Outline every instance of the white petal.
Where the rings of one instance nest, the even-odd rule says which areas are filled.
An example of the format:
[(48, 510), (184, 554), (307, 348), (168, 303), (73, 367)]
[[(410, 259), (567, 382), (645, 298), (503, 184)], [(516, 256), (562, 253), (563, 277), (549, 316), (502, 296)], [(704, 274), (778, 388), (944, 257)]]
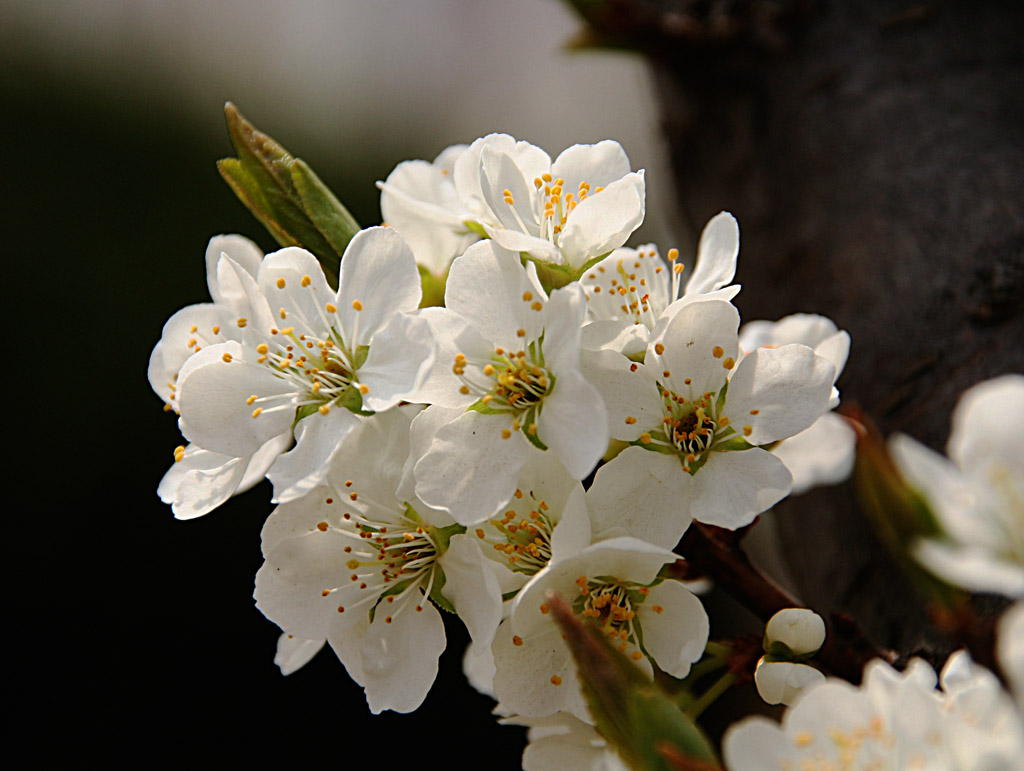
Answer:
[[(446, 307), (457, 313), (489, 343), (514, 350), (525, 341), (534, 340), (539, 335), (542, 324), (542, 314), (532, 310), (530, 301), (523, 301), (523, 294), (533, 290), (517, 254), (504, 250), (487, 240), (473, 245), (453, 263), (446, 288)], [(525, 337), (517, 336), (518, 329), (525, 329)]]
[(459, 616), (466, 625), (475, 644), (489, 646), (502, 618), (502, 598), (500, 588), (491, 568), (485, 563), (490, 562), (481, 552), (481, 547), (469, 536), (462, 534), (452, 536), (449, 548), (439, 560), (446, 579), (442, 592), (454, 605)]
[(530, 452), (535, 451), (521, 435), (513, 434), (507, 439), (502, 438), (502, 429), (511, 429), (511, 420), (501, 415), (485, 415), (474, 411), (466, 413), (437, 431), (431, 448), (415, 466), (416, 490), (418, 497), (430, 506), (448, 511), (457, 522), (467, 526), (478, 523), (491, 516), (511, 498), (516, 488), (516, 479)]
[(322, 268), (314, 255), (300, 247), (287, 247), (266, 256), (261, 266), (258, 281), (259, 288), (273, 310), (285, 308), (289, 319), (281, 324), (295, 324), (300, 331), (325, 329), (326, 325), (322, 320), (326, 303), (334, 301), (335, 293), (327, 283)]
[(826, 412), (807, 429), (783, 441), (772, 449), (772, 453), (786, 464), (793, 477), (792, 494), (800, 494), (815, 486), (836, 484), (848, 478), (852, 470), (856, 455), (856, 432), (844, 419), (832, 412)]
[(434, 681), (438, 670), (438, 660), (446, 645), (444, 626), (439, 613), (432, 603), (423, 598), (420, 613), (411, 604), (392, 616), (392, 623), (386, 623), (387, 617), (383, 606), (379, 608), (363, 639), (359, 652), (362, 672), (360, 683), (364, 688), (370, 709), (375, 715), (387, 709), (402, 713), (412, 712), (421, 705)]
[(970, 472), (995, 461), (1009, 470), (1019, 489), (1024, 483), (1024, 432), (1020, 431), (1024, 423), (1024, 375), (1006, 375), (977, 384), (963, 394), (953, 414), (953, 425), (948, 447), (948, 456), (963, 469)]
[(559, 245), (567, 263), (578, 270), (590, 259), (603, 255), (624, 244), (630, 235), (643, 221), (645, 213), (645, 184), (643, 171), (631, 173), (607, 186), (599, 193), (591, 194), (571, 211), (559, 239)]
[(218, 263), (223, 255), (228, 257), (248, 273), (253, 279), (257, 277), (260, 265), (263, 259), (263, 254), (260, 248), (251, 240), (242, 236), (233, 234), (213, 237), (208, 243), (205, 255), (208, 287), (212, 298), (219, 303), (225, 302), (225, 298), (221, 295), (218, 277)]
[(765, 639), (770, 643), (778, 642), (788, 647), (793, 654), (800, 656), (816, 653), (824, 643), (826, 634), (824, 622), (820, 616), (809, 609), (801, 608), (786, 608), (775, 613), (768, 622), (765, 629)]
[(288, 676), (306, 665), (324, 645), (326, 639), (309, 640), (282, 633), (279, 638), (274, 663), (280, 668), (282, 675)]
[(471, 641), (466, 650), (463, 659), (463, 671), (470, 685), (477, 691), (494, 699), (493, 682), (495, 671), (494, 659), (491, 650), (491, 645), (479, 646)]
[(237, 457), (247, 457), (258, 451), (265, 443), (289, 429), (294, 418), (294, 409), (290, 407), (273, 411), (267, 410), (256, 418), (252, 417), (253, 409), (248, 400), (250, 396), (269, 397), (282, 396), (275, 404), (289, 404), (288, 396), (294, 388), (288, 382), (275, 376), (268, 368), (249, 361), (256, 358), (254, 352), (233, 341), (204, 348), (187, 361), (179, 374), (178, 387), (180, 418), (179, 425), (185, 437), (206, 449)]
[(267, 474), (274, 486), (274, 503), (283, 503), (300, 498), (322, 482), (326, 476), (331, 459), (349, 433), (358, 424), (358, 418), (346, 408), (334, 407), (325, 415), (315, 413), (300, 421), (296, 428), (296, 445), (291, 451), (278, 457), (270, 468)]
[(729, 384), (728, 396), (724, 411), (738, 432), (743, 425), (743, 436), (752, 444), (761, 445), (791, 437), (813, 424), (827, 409), (835, 371), (833, 364), (806, 346), (794, 344), (775, 349), (760, 348), (743, 358)]
[[(351, 346), (369, 344), (372, 337), (398, 313), (414, 311), (418, 307), (422, 294), (421, 281), (412, 251), (398, 233), (389, 228), (375, 227), (358, 232), (350, 241), (342, 258), (337, 299), (337, 315), (347, 344)], [(362, 310), (355, 310), (357, 301)], [(353, 330), (358, 329), (357, 335), (353, 335)]]
[(629, 442), (638, 439), (642, 433), (660, 425), (664, 415), (656, 381), (649, 368), (631, 361), (624, 356), (611, 350), (599, 351), (586, 351), (583, 357), (583, 371), (587, 379), (596, 386), (606, 404), (609, 435), (613, 438)]
[(677, 457), (646, 450), (640, 447), (629, 447), (598, 471), (593, 484), (586, 494), (595, 534), (616, 527), (622, 527), (629, 535), (665, 548), (674, 548), (690, 523), (690, 497), (694, 478), (683, 471)]
[(607, 449), (609, 440), (607, 413), (599, 391), (576, 370), (560, 372), (551, 393), (545, 397), (537, 422), (537, 436), (559, 459), (571, 476), (581, 480), (590, 474)]
[(995, 593), (1018, 599), (1024, 598), (1024, 565), (1007, 559), (987, 548), (928, 540), (921, 540), (912, 545), (911, 554), (933, 573), (949, 582), (973, 592)]
[(696, 520), (728, 529), (735, 529), (750, 523), (756, 516), (768, 509), (788, 494), (791, 486), (791, 476), (784, 463), (769, 452), (756, 448), (747, 450), (728, 452), (711, 452), (707, 463), (695, 473), (690, 509)]
[(739, 230), (735, 218), (729, 213), (723, 211), (709, 221), (701, 234), (696, 261), (693, 272), (686, 285), (685, 294), (701, 294), (720, 289), (729, 283), (734, 278), (739, 247)]
[(581, 485), (577, 483), (561, 511), (561, 515), (552, 532), (551, 539), (551, 561), (555, 562), (575, 555), (591, 544), (592, 537), (591, 524), (584, 491)]
[(430, 406), (416, 414), (409, 428), (409, 452), (396, 493), (398, 500), (411, 501), (416, 495), (414, 469), (416, 463), (429, 449), (435, 434), (440, 428), (463, 414), (464, 409), (452, 408), (431, 404)]
[[(726, 381), (729, 371), (723, 364), (730, 359), (735, 360), (738, 348), (737, 335), (739, 313), (732, 304), (721, 301), (693, 302), (685, 306), (661, 329), (661, 323), (652, 336), (645, 362), (656, 373), (670, 372), (670, 376), (658, 375), (658, 379), (684, 398), (697, 397), (704, 393), (716, 393)], [(657, 353), (663, 344), (664, 353)]]
[(563, 191), (576, 195), (582, 182), (588, 183), (592, 194), (597, 187), (606, 187), (615, 181), (629, 174), (631, 170), (627, 155), (619, 143), (613, 140), (604, 140), (595, 144), (579, 144), (572, 146), (561, 152), (552, 165), (551, 170), (552, 177), (563, 179)]
[(709, 624), (707, 615), (700, 600), (678, 581), (666, 580), (651, 589), (643, 604), (636, 611), (643, 634), (643, 644), (645, 649), (664, 672), (676, 678), (682, 678), (687, 675), (692, 664), (701, 658), (708, 640)]
[(184, 520), (198, 517), (208, 513), (230, 498), (238, 487), (245, 473), (248, 458), (236, 458), (202, 450), (190, 444), (182, 460), (173, 464), (159, 484), (158, 493), (163, 501), (171, 504), (175, 518)]
[(421, 401), (417, 393), (429, 373), (434, 361), (434, 346), (432, 333), (426, 320), (407, 314), (394, 316), (391, 322), (375, 335), (366, 360), (357, 373), (358, 381), (369, 388), (369, 392), (363, 396), (363, 408), (375, 411), (383, 411), (403, 400), (416, 402)]
[[(182, 308), (168, 319), (163, 328), (161, 339), (154, 348), (149, 361), (148, 376), (151, 387), (166, 403), (174, 405), (172, 397), (177, 387), (178, 373), (185, 361), (195, 353), (197, 343), (200, 348), (226, 340), (221, 332), (229, 330), (229, 317), (224, 308), (211, 304), (198, 304)], [(218, 334), (212, 331), (218, 327)]]
[[(570, 653), (557, 628), (552, 622), (545, 632), (531, 636), (518, 645), (513, 642), (513, 633), (510, 623), (506, 621), (499, 628), (492, 647), (496, 669), (493, 685), (496, 698), (510, 713), (526, 716), (541, 716), (560, 711), (569, 711), (584, 719), (588, 719), (576, 676), (575, 666)], [(557, 685), (551, 681), (556, 678)]]
[(825, 682), (825, 676), (815, 668), (802, 664), (786, 662), (768, 662), (762, 658), (758, 663), (754, 676), (756, 686), (759, 694), (766, 703), (791, 705), (809, 687)]
[[(233, 317), (225, 326), (224, 335), (257, 346), (275, 325), (275, 317), (256, 279), (249, 273), (247, 269), (226, 255), (222, 255), (216, 266), (218, 290), (218, 303)], [(240, 326), (240, 319), (245, 319), (245, 326)]]

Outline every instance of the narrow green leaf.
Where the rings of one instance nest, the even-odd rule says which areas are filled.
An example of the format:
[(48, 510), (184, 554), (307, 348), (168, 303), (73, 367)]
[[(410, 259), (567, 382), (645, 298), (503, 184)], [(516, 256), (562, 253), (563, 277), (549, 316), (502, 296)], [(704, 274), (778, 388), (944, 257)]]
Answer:
[(338, 255), (343, 254), (349, 242), (360, 229), (358, 224), (349, 212), (320, 179), (304, 160), (294, 159), (291, 168), (291, 180), (300, 197), (305, 211), (313, 223)]

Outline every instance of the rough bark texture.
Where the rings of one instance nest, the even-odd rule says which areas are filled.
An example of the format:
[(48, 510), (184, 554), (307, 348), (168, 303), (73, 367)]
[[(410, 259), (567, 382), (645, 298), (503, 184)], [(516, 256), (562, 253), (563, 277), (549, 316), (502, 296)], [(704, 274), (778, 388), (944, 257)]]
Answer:
[[(941, 450), (948, 434), (950, 413), (960, 392), (980, 380), (1024, 367), (1024, 12), (1019, 2), (933, 2), (921, 4), (867, 0), (840, 2), (621, 2), (589, 4), (584, 11), (602, 42), (637, 47), (649, 55), (655, 68), (683, 216), (695, 233), (718, 210), (731, 210), (740, 220), (742, 243), (738, 280), (745, 287), (736, 301), (745, 319), (774, 318), (797, 311), (825, 313), (852, 334), (853, 351), (840, 385), (844, 399), (858, 401), (886, 435), (902, 430)], [(916, 650), (940, 652), (948, 645), (931, 633), (911, 589), (868, 530), (848, 485), (813, 492), (777, 507), (785, 553), (805, 602), (820, 610), (852, 612), (876, 642), (907, 654)]]

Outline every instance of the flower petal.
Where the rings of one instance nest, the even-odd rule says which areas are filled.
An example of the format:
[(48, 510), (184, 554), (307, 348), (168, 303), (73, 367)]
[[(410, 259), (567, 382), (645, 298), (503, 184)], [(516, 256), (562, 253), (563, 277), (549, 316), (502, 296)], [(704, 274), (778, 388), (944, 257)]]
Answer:
[(601, 192), (590, 195), (570, 212), (558, 242), (567, 264), (579, 270), (589, 259), (603, 255), (622, 245), (643, 221), (645, 213), (645, 184), (643, 171), (631, 173), (605, 187)]
[(331, 459), (342, 445), (349, 432), (357, 426), (359, 419), (348, 410), (335, 406), (325, 415), (315, 413), (300, 421), (296, 427), (296, 445), (291, 451), (278, 457), (266, 474), (274, 486), (274, 503), (284, 503), (300, 498), (322, 482), (327, 475)]
[(709, 630), (708, 617), (700, 600), (679, 582), (674, 580), (666, 580), (650, 589), (648, 596), (636, 611), (643, 634), (644, 648), (662, 670), (673, 677), (682, 678), (687, 675), (692, 664), (701, 658), (708, 640)]
[[(668, 376), (661, 374), (657, 378), (676, 393), (687, 398), (705, 393), (717, 393), (725, 382), (730, 370), (723, 365), (736, 358), (738, 348), (737, 335), (740, 314), (731, 303), (716, 300), (686, 304), (663, 326), (659, 324), (652, 336), (645, 362), (657, 373), (670, 372)], [(659, 354), (662, 345), (665, 351)]]
[(320, 651), (326, 641), (325, 639), (309, 640), (282, 633), (278, 640), (274, 663), (280, 668), (282, 675), (290, 675), (304, 666)]
[(707, 462), (695, 475), (690, 509), (699, 521), (732, 530), (750, 523), (759, 514), (770, 508), (790, 492), (791, 476), (784, 463), (769, 452), (758, 448), (748, 450), (728, 452), (712, 452)]
[(699, 243), (695, 266), (685, 288), (685, 294), (702, 294), (720, 289), (729, 283), (735, 275), (737, 257), (739, 250), (739, 229), (735, 218), (730, 213), (722, 211), (709, 221), (702, 232)]

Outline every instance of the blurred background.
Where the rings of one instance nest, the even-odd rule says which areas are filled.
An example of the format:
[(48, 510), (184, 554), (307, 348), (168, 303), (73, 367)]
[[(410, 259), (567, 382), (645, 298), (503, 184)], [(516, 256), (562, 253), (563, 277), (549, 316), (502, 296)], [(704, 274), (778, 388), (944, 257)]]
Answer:
[(225, 99), (316, 169), (365, 226), (379, 222), (377, 181), (405, 158), (432, 158), (447, 145), (501, 130), (557, 153), (570, 144), (616, 138), (648, 176), (648, 222), (634, 240), (687, 247), (687, 233), (674, 231), (647, 70), (639, 57), (567, 51), (581, 24), (558, 0), (325, 1), (0, 0), (0, 112), (4, 137), (6, 264), (16, 282), (14, 316), (45, 349), (14, 343), (6, 372), (27, 375), (12, 392), (13, 520), (9, 581), (15, 734), (30, 742), (34, 758), (121, 764), (168, 756), (208, 763), (216, 757), (296, 764), (331, 754), (340, 762), (441, 757), (453, 768), (518, 768), (524, 731), (494, 725), (490, 700), (474, 693), (461, 677), (460, 661), (467, 638), (460, 624), (451, 624), (438, 684), (415, 715), (370, 716), (363, 696), (328, 649), (300, 672), (284, 679), (273, 663), (278, 629), (256, 610), (251, 599), (253, 576), (260, 565), (259, 530), (271, 506), (265, 484), (200, 520), (177, 523), (154, 491), (180, 441), (175, 422), (146, 384), (147, 359), (165, 321), (177, 308), (207, 299), (203, 255), (208, 238), (223, 231), (247, 234), (269, 251), (276, 246), (220, 179), (214, 161), (232, 153), (221, 114)]

